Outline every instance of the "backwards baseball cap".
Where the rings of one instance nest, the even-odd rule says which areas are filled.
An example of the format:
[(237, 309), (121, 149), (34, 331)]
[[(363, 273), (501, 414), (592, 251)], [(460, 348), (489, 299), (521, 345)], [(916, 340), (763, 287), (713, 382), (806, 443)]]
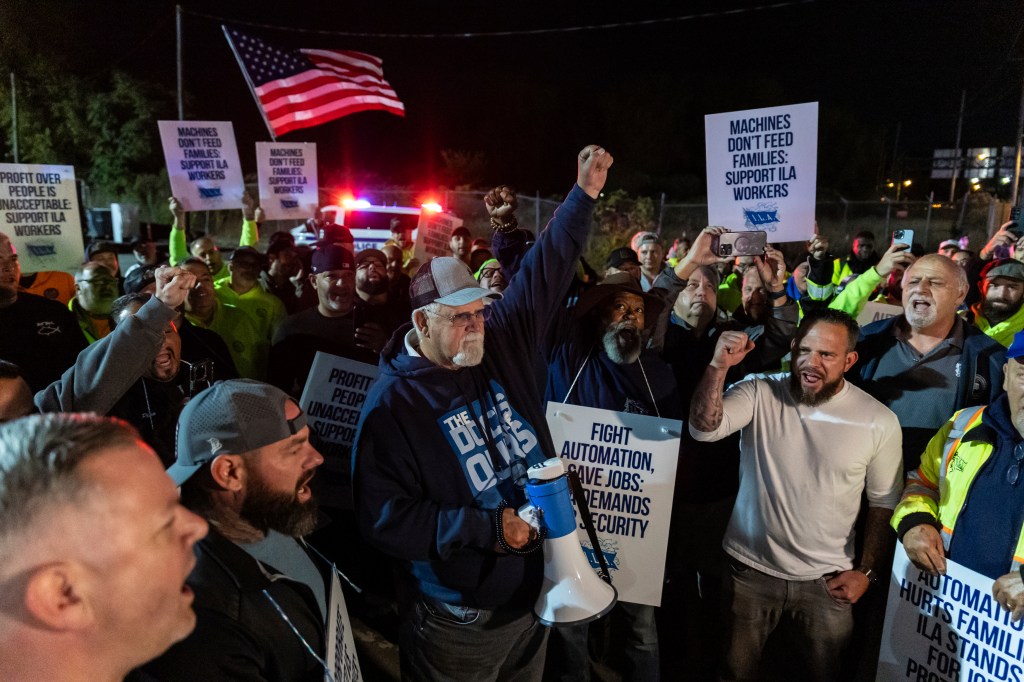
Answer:
[(629, 247), (622, 247), (614, 250), (610, 253), (606, 262), (606, 267), (620, 268), (624, 264), (630, 263), (640, 265), (638, 257), (635, 251)]
[(307, 424), (304, 411), (290, 421), (285, 416), (286, 402), (295, 400), (276, 387), (250, 379), (235, 379), (218, 382), (199, 393), (186, 404), (179, 417), (176, 438), (176, 460), (166, 471), (175, 483), (180, 486), (205, 464), (221, 454), (244, 454), (285, 439), (299, 432)]
[(980, 274), (982, 280), (989, 281), (997, 277), (1005, 277), (1014, 279), (1024, 281), (1024, 263), (1012, 258), (1004, 258), (992, 261), (983, 268)]
[(336, 244), (327, 244), (316, 249), (313, 253), (311, 263), (311, 274), (340, 270), (355, 270), (355, 261), (351, 252), (346, 248)]
[(485, 298), (500, 299), (501, 295), (480, 286), (466, 263), (454, 257), (435, 257), (421, 267), (410, 283), (410, 302), (414, 310), (435, 302), (450, 306), (457, 307)]
[(368, 248), (362, 250), (355, 255), (355, 264), (357, 268), (365, 261), (371, 259), (377, 260), (381, 266), (387, 265), (387, 258), (382, 251), (372, 248)]
[(140, 293), (147, 287), (156, 283), (155, 273), (157, 268), (156, 266), (141, 266), (131, 271), (126, 277), (124, 283), (124, 289), (126, 294)]
[(647, 231), (640, 231), (633, 235), (630, 242), (630, 247), (636, 252), (638, 252), (642, 244), (652, 242), (661, 244), (660, 239), (656, 233)]
[(86, 252), (87, 260), (91, 260), (96, 255), (100, 253), (109, 253), (118, 254), (117, 246), (112, 242), (104, 240), (91, 242), (86, 248)]
[(457, 236), (462, 236), (468, 239), (472, 236), (469, 230), (465, 226), (461, 226), (456, 228), (452, 231), (451, 236), (453, 238)]

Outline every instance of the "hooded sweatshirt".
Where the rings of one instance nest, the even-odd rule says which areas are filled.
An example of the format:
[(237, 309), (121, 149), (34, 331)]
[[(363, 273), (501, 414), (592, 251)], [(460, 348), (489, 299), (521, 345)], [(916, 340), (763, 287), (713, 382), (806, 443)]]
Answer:
[(508, 605), (529, 606), (538, 594), (542, 573), (542, 552), (521, 556), (496, 551), (495, 511), (502, 501), (515, 508), (522, 504), (527, 467), (555, 455), (545, 419), (542, 389), (537, 382), (538, 348), (547, 357), (553, 343), (554, 323), (588, 232), (594, 201), (575, 185), (523, 262), (502, 299), (494, 303), (485, 330), (486, 351), (480, 365), (449, 371), (416, 354), (410, 324), (399, 328), (381, 354), (381, 373), (367, 397), (353, 450), (353, 493), (360, 530), (371, 543), (401, 561), (405, 575), (420, 594), (447, 603), (491, 610)]

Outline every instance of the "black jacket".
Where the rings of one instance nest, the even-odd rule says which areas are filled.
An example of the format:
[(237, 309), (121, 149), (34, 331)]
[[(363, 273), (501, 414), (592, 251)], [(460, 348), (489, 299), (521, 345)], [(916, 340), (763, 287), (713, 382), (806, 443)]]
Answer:
[(324, 669), (306, 649), (263, 592), (268, 591), (319, 657), (325, 653), (325, 629), (315, 596), (307, 586), (289, 579), (274, 576), (274, 569), (263, 565), (234, 543), (222, 536), (211, 526), (208, 536), (195, 545), (197, 563), (187, 582), (195, 593), (196, 628), (191, 635), (145, 666), (139, 679), (188, 682), (204, 680), (265, 680), (269, 682), (323, 681)]
[[(956, 401), (948, 409), (949, 415), (968, 406), (990, 404), (999, 396), (1002, 390), (1006, 348), (989, 337), (973, 325), (965, 323), (961, 365), (962, 369), (958, 378)], [(895, 317), (869, 324), (862, 328), (856, 349), (859, 356), (857, 362), (846, 375), (847, 379), (880, 401), (886, 403), (885, 397), (874, 379), (880, 359), (897, 345), (897, 340), (892, 330), (897, 321), (906, 319), (902, 314)], [(917, 469), (921, 455), (928, 441), (943, 424), (939, 423), (928, 429), (917, 429), (903, 428), (904, 465), (906, 470)]]

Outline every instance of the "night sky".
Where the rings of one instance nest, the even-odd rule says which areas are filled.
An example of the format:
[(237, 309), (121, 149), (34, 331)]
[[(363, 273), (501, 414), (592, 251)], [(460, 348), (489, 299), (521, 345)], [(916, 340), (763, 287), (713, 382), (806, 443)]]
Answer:
[[(588, 8), (584, 3), (380, 2), (206, 2), (182, 2), (186, 10), (283, 27), (374, 33), (448, 33), (529, 30), (663, 19), (711, 12), (713, 16), (622, 28), (530, 35), (465, 38), (381, 38), (320, 35), (238, 25), (280, 46), (365, 50), (384, 59), (385, 75), (407, 107), (405, 119), (374, 111), (284, 136), (283, 141), (317, 141), (323, 181), (336, 183), (409, 184), (426, 188), (445, 181), (440, 152), (444, 148), (484, 154), (476, 183), (509, 182), (525, 190), (559, 193), (571, 182), (575, 152), (588, 142), (602, 143), (617, 156), (614, 181), (635, 192), (667, 191), (673, 199), (699, 198), (704, 192), (704, 114), (810, 101), (820, 101), (819, 185), (866, 197), (890, 167), (897, 124), (901, 124), (897, 154), (908, 159), (930, 156), (934, 147), (954, 147), (961, 89), (969, 91), (962, 146), (1014, 145), (1024, 60), (1023, 7), (1019, 2), (856, 2), (817, 0), (733, 13), (727, 11), (760, 6), (731, 0), (711, 2), (627, 3)], [(81, 2), (25, 2), (20, 27), (35, 45), (47, 45), (59, 25), (59, 50), (73, 55), (72, 68), (98, 79), (114, 67), (174, 90), (174, 2)], [(252, 141), (270, 139), (217, 21), (188, 11), (185, 16), (186, 119), (233, 121), (245, 170), (254, 171)]]

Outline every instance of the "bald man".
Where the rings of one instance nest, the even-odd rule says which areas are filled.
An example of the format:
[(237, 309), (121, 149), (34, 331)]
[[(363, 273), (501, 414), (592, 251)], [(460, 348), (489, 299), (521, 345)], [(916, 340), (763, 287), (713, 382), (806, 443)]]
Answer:
[(1003, 381), (1004, 347), (958, 317), (957, 310), (967, 295), (968, 283), (965, 271), (941, 254), (928, 254), (918, 259), (905, 271), (902, 282), (903, 314), (865, 326), (858, 344), (859, 360), (849, 374), (854, 382), (897, 414), (903, 431), (904, 468), (909, 471), (917, 468), (928, 441), (955, 411), (973, 405), (990, 404), (999, 395)]

